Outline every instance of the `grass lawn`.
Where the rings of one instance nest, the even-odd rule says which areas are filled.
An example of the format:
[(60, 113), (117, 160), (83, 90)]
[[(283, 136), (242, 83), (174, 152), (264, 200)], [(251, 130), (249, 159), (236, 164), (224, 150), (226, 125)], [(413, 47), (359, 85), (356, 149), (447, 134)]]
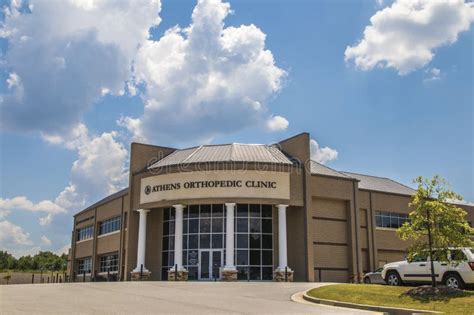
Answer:
[(378, 285), (348, 284), (341, 284), (339, 285), (331, 285), (309, 290), (308, 295), (318, 298), (332, 300), (362, 304), (397, 307), (424, 310), (444, 312), (448, 314), (474, 314), (474, 292), (465, 291), (463, 295), (459, 297), (449, 298), (438, 300), (424, 300), (416, 299), (409, 297), (400, 295), (411, 288), (407, 287), (398, 287)]

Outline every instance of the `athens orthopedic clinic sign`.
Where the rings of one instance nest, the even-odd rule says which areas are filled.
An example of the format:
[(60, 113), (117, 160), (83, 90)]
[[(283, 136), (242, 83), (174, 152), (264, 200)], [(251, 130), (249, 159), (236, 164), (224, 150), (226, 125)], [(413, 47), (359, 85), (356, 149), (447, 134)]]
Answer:
[(210, 172), (190, 172), (166, 174), (149, 177), (141, 179), (140, 204), (170, 200), (213, 198), (253, 198), (276, 199), (290, 199), (290, 174), (285, 172), (265, 171), (242, 171), (238, 172), (224, 171), (214, 171)]

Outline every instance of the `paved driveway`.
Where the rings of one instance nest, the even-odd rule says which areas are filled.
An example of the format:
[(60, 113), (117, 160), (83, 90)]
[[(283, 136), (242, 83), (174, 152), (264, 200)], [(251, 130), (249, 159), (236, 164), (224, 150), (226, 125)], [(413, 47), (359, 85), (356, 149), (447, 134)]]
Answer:
[(369, 314), (372, 313), (305, 303), (294, 302), (289, 298), (295, 293), (323, 285), (319, 283), (273, 283), (239, 282), (235, 283), (213, 282), (190, 282), (186, 283), (162, 282), (113, 282), (105, 283), (38, 284), (32, 285), (16, 285), (0, 286), (0, 314), (17, 313), (42, 314), (63, 313), (103, 314), (118, 313), (128, 314), (145, 313), (153, 314), (164, 313), (213, 314), (223, 313), (232, 314)]

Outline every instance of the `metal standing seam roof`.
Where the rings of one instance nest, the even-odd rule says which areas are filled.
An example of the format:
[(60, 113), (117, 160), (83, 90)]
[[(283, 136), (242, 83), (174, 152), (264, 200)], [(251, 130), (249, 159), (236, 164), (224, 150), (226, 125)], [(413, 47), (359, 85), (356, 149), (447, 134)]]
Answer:
[(190, 148), (175, 151), (157, 162), (150, 166), (149, 169), (174, 165), (195, 163), (214, 162), (254, 162), (271, 163), (293, 165), (292, 161), (282, 152), (276, 147), (271, 145), (255, 144), (244, 144), (232, 143), (234, 144), (214, 145), (206, 145)]
[(352, 177), (337, 171), (313, 160), (311, 160), (310, 167), (311, 173), (314, 174), (329, 176), (342, 178), (347, 179), (355, 179)]
[(359, 180), (358, 188), (362, 189), (392, 193), (406, 195), (412, 195), (417, 191), (407, 186), (388, 178), (366, 175), (348, 172), (340, 172), (358, 180)]

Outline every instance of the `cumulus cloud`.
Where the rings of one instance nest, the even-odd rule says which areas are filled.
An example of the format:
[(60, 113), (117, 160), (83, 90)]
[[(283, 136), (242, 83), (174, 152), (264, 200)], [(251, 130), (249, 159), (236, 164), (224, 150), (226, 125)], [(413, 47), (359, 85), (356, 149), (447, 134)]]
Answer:
[(336, 150), (329, 147), (320, 147), (320, 146), (316, 140), (312, 139), (310, 141), (310, 147), (311, 159), (319, 163), (324, 164), (330, 161), (337, 159), (338, 155), (338, 153)]
[(267, 130), (272, 131), (278, 131), (285, 130), (287, 129), (289, 124), (288, 120), (284, 117), (280, 116), (271, 116), (266, 122), (266, 126)]
[[(265, 121), (270, 115), (266, 105), (268, 100), (282, 88), (282, 81), (286, 75), (285, 71), (277, 67), (271, 51), (265, 48), (265, 34), (255, 25), (244, 25), (237, 27), (224, 27), (224, 21), (230, 12), (230, 5), (219, 0), (200, 0), (192, 13), (192, 23), (184, 29), (177, 26), (167, 30), (158, 41), (147, 41), (140, 49), (134, 65), (134, 85), (144, 84), (145, 90), (143, 98), (145, 104), (143, 116), (137, 117), (125, 117), (119, 122), (131, 131), (137, 140), (164, 143), (183, 141), (203, 141), (221, 134), (231, 133), (249, 126), (265, 125)], [(282, 127), (281, 118), (278, 127)]]
[(52, 243), (50, 239), (44, 235), (41, 236), (41, 241), (42, 245), (46, 246), (47, 247), (51, 246)]
[(10, 210), (2, 209), (0, 209), (0, 220), (3, 219), (4, 219), (9, 216), (9, 215), (11, 212)]
[(353, 61), (356, 67), (362, 70), (370, 70), (376, 67), (396, 69), (401, 76), (410, 72), (423, 67), (429, 63), (434, 57), (436, 48), (447, 45), (451, 45), (457, 41), (459, 33), (469, 30), (470, 25), (474, 19), (474, 3), (470, 2), (466, 3), (461, 0), (441, 0), (437, 1), (423, 0), (397, 0), (390, 6), (376, 12), (370, 19), (370, 24), (365, 28), (362, 40), (354, 46), (348, 46), (345, 51), (345, 62)]
[(128, 152), (117, 139), (117, 132), (106, 132), (99, 135), (90, 135), (86, 125), (80, 125), (64, 137), (58, 136), (44, 136), (44, 140), (57, 145), (61, 145), (68, 149), (77, 151), (79, 157), (72, 165), (69, 185), (62, 190), (54, 200), (45, 200), (35, 203), (24, 196), (19, 196), (9, 199), (0, 198), (0, 214), (8, 215), (12, 210), (35, 212), (45, 214), (38, 219), (41, 226), (48, 226), (56, 215), (79, 210), (89, 204), (126, 186), (128, 178), (127, 164), (128, 160)]
[(10, 199), (6, 198), (7, 199), (0, 198), (0, 209), (9, 211), (13, 210), (17, 210), (19, 209), (34, 212), (40, 212), (51, 213), (55, 214), (65, 212), (65, 209), (52, 202), (48, 200), (44, 200), (37, 203), (34, 203), (24, 196), (19, 196)]
[(34, 243), (30, 239), (30, 234), (24, 231), (21, 227), (10, 222), (6, 220), (0, 222), (0, 242), (3, 248), (8, 248), (8, 246), (23, 245), (31, 245)]
[(45, 141), (58, 145), (62, 145), (71, 150), (76, 150), (78, 155), (78, 160), (74, 161), (71, 169), (70, 182), (56, 198), (55, 203), (68, 210), (78, 210), (87, 204), (97, 200), (122, 188), (126, 185), (128, 178), (127, 164), (128, 160), (128, 152), (125, 148), (122, 143), (118, 141), (118, 133), (115, 131), (109, 132), (105, 132), (99, 135), (90, 135), (86, 126), (81, 124), (65, 137), (59, 136), (44, 136)]
[(28, 7), (20, 1), (14, 1), (4, 10), (5, 18), (0, 29), (0, 35), (8, 40), (8, 48), (1, 67), (10, 72), (7, 82), (10, 90), (1, 97), (0, 106), (1, 114), (0, 123), (4, 129), (41, 131), (47, 133), (59, 133), (67, 131), (81, 121), (82, 116), (104, 92), (121, 95), (129, 77), (134, 57), (139, 46), (148, 39), (150, 27), (159, 25), (160, 0), (114, 1), (116, 0), (88, 1), (65, 0), (61, 1), (44, 1), (30, 0)]

